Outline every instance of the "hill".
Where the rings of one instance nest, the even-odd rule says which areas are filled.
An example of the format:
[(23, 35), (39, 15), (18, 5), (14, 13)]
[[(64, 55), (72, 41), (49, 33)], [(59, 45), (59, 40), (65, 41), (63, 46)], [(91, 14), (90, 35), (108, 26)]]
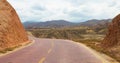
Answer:
[(20, 21), (20, 20), (16, 12), (10, 4), (5, 0), (0, 0), (0, 51), (3, 50), (7, 49), (8, 48), (14, 47), (20, 45), (20, 44), (25, 42), (28, 41), (28, 38), (24, 29), (21, 22)]
[(94, 19), (86, 21), (85, 22), (75, 23), (64, 20), (55, 20), (43, 22), (39, 22), (29, 21), (23, 23), (25, 28), (28, 29), (41, 28), (64, 28), (77, 27), (92, 27), (90, 28), (101, 27), (101, 25), (103, 29), (103, 27), (107, 27), (109, 23), (112, 19), (105, 19), (101, 20)]
[(120, 41), (120, 29), (119, 31), (120, 23), (120, 14), (116, 16), (110, 24), (108, 30), (109, 30), (104, 40), (103, 41), (103, 45), (107, 47), (112, 47), (116, 45), (119, 45)]
[(40, 22), (35, 22), (33, 21), (29, 22), (25, 22), (23, 23), (26, 29), (27, 28), (57, 28), (68, 27), (76, 25), (76, 23), (69, 22), (64, 20), (51, 20), (53, 21)]
[(120, 14), (116, 16), (112, 21), (109, 26), (108, 31), (105, 38), (104, 39), (101, 44), (102, 44), (102, 46), (104, 49), (105, 51), (106, 49), (106, 53), (117, 59), (119, 62), (120, 60)]
[(88, 26), (92, 27), (102, 25), (106, 26), (104, 25), (106, 25), (113, 20), (111, 19), (103, 19), (101, 20), (94, 19), (90, 20), (83, 22), (80, 23), (80, 26)]

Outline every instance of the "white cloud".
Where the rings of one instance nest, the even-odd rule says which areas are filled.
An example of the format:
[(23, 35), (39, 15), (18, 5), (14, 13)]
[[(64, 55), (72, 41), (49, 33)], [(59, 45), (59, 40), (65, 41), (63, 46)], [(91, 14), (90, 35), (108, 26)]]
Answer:
[(103, 19), (112, 18), (118, 14), (120, 13), (120, 3), (119, 5), (120, 0), (115, 0), (117, 1), (113, 0), (32, 0), (34, 1), (26, 0), (8, 0), (16, 10), (20, 17), (22, 21), (32, 21), (30, 20), (38, 21), (42, 21), (53, 20), (62, 19), (71, 21), (75, 22), (73, 21), (83, 21), (91, 19)]

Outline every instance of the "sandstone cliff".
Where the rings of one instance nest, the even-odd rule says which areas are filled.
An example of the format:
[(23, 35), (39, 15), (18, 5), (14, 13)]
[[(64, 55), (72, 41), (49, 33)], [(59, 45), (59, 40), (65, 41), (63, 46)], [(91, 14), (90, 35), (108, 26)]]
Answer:
[(115, 46), (120, 45), (120, 14), (116, 16), (112, 21), (109, 26), (107, 35), (106, 36), (103, 41), (103, 43), (102, 43), (104, 47), (111, 47)]
[(27, 41), (28, 41), (28, 38), (26, 33), (23, 27), (17, 14), (16, 13), (16, 12), (10, 4), (5, 0), (0, 0), (0, 50), (2, 50), (6, 48), (13, 47), (17, 46), (18, 45)]

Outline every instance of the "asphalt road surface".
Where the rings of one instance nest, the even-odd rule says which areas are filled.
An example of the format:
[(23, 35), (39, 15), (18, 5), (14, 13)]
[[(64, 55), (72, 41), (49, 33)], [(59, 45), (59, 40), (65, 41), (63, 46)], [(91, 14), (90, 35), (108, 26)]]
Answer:
[(33, 44), (29, 46), (14, 52), (0, 57), (0, 63), (105, 63), (103, 62), (102, 61), (102, 60), (86, 47), (82, 45), (77, 45), (79, 44), (73, 43), (74, 42), (68, 40), (52, 39), (42, 39), (34, 38), (35, 42)]

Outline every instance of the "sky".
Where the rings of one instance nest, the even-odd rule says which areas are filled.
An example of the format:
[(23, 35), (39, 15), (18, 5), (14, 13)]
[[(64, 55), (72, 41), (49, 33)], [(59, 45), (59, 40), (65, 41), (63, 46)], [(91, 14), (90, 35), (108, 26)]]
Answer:
[(73, 22), (80, 22), (92, 19), (107, 19), (112, 18), (119, 14), (120, 12), (120, 0), (8, 0), (9, 3), (14, 7), (18, 14), (22, 22), (31, 21), (43, 21), (41, 22), (45, 21), (58, 20), (65, 20)]

